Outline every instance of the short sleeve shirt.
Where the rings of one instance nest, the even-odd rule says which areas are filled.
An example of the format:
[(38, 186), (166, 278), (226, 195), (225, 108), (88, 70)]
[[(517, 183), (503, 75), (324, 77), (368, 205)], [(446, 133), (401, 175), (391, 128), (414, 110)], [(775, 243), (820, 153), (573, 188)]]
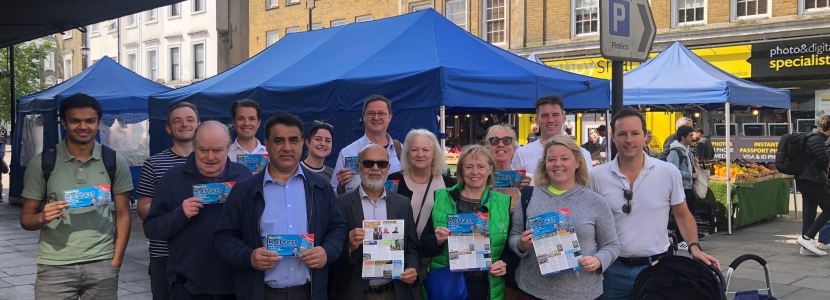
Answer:
[[(544, 149), (540, 139), (533, 142), (525, 144), (525, 145), (517, 150), (511, 162), (511, 168), (514, 170), (525, 170), (530, 178), (534, 178), (538, 171), (537, 169), (539, 161), (543, 156)], [(591, 158), (591, 154), (585, 149), (580, 147), (586, 166), (589, 171), (593, 168)]]
[[(64, 210), (63, 215), (40, 229), (37, 263), (47, 265), (64, 265), (112, 258), (114, 253), (113, 217), (109, 206), (113, 204), (101, 206)], [(72, 189), (110, 184), (112, 196), (133, 191), (133, 186), (129, 166), (125, 158), (119, 154), (116, 155), (117, 171), (114, 183), (110, 183), (108, 174), (101, 158), (101, 145), (95, 142), (92, 156), (86, 161), (80, 161), (69, 153), (63, 140), (56, 147), (56, 160), (54, 170), (47, 185), (44, 181), (41, 167), (42, 153), (35, 156), (28, 165), (24, 177), (24, 186), (22, 198), (43, 201), (45, 194), (48, 202), (64, 200), (64, 191)]]
[[(620, 257), (645, 257), (660, 254), (667, 251), (669, 245), (667, 225), (671, 206), (683, 203), (685, 198), (681, 175), (677, 167), (671, 164), (645, 155), (644, 166), (634, 183), (632, 188), (627, 177), (620, 171), (617, 159), (596, 167), (590, 171), (590, 188), (595, 192), (601, 195), (608, 203), (614, 216), (618, 238), (621, 245)], [(628, 202), (623, 195), (625, 189), (632, 189), (631, 214), (622, 213), (622, 206)]]
[[(345, 165), (345, 158), (358, 156), (360, 150), (372, 143), (365, 134), (364, 136), (342, 149), (339, 154), (336, 163), (330, 183), (336, 191), (339, 182), (336, 175)], [(401, 164), (397, 156), (397, 154), (393, 140), (389, 134), (387, 136), (389, 143), (386, 147), (389, 157), (389, 174), (397, 172), (401, 170)], [(356, 174), (345, 188), (346, 193), (353, 191), (360, 186), (360, 177)]]
[[(175, 166), (186, 162), (187, 158), (176, 154), (169, 148), (146, 159), (141, 170), (139, 184), (137, 188), (137, 193), (142, 196), (149, 197), (154, 197), (159, 181), (166, 171)], [(150, 239), (149, 244), (150, 258), (168, 257), (168, 247), (166, 241)]]

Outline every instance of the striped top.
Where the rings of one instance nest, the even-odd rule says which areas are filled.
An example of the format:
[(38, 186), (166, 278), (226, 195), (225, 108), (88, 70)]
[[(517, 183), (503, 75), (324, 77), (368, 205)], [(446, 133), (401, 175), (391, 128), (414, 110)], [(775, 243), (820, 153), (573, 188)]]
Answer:
[[(175, 166), (186, 162), (187, 157), (183, 157), (176, 154), (169, 149), (167, 149), (146, 159), (141, 171), (137, 193), (142, 196), (153, 198), (160, 179), (167, 170)], [(167, 242), (158, 240), (150, 240), (149, 248), (150, 258), (168, 257), (168, 251)]]

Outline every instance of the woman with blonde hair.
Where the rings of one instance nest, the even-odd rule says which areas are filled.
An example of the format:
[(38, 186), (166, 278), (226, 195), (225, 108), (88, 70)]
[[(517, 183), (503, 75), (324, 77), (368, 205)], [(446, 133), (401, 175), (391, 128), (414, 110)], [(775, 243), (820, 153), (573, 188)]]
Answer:
[[(464, 148), (459, 158), (458, 184), (450, 188), (436, 191), (434, 206), (426, 228), (421, 236), (421, 249), (424, 257), (432, 257), (428, 272), (449, 267), (449, 256), (447, 242), (451, 232), (447, 227), (447, 216), (452, 214), (469, 213), (488, 213), (488, 222), (491, 257), (491, 264), (488, 271), (477, 271), (463, 272), (469, 300), (505, 300), (504, 276), (507, 271), (506, 265), (500, 258), (507, 244), (508, 230), (510, 223), (509, 196), (490, 190), (488, 186), (492, 183), (495, 164), (488, 150), (480, 145), (469, 145)], [(426, 285), (426, 290), (430, 290), (430, 286)], [(437, 297), (442, 300), (447, 297)]]
[[(524, 189), (523, 193), (530, 193), (530, 200), (526, 212), (520, 209), (514, 211), (509, 241), (510, 248), (522, 258), (515, 277), (521, 292), (518, 299), (598, 299), (603, 293), (602, 272), (613, 263), (620, 253), (620, 245), (617, 239), (614, 220), (611, 210), (604, 198), (588, 188), (589, 178), (583, 155), (579, 147), (570, 137), (559, 135), (543, 143), (543, 156), (538, 165), (539, 174), (534, 175), (535, 186)], [(526, 229), (526, 219), (565, 208), (570, 210), (571, 225), (564, 228), (564, 223), (560, 223), (560, 230), (575, 231), (582, 256), (578, 263), (582, 270), (569, 272), (543, 277), (533, 247), (533, 229)]]
[[(496, 172), (503, 171), (512, 171), (511, 164), (514, 154), (517, 149), (516, 144), (516, 132), (510, 127), (502, 124), (498, 124), (490, 127), (487, 132), (484, 142), (494, 160)], [(511, 200), (510, 212), (512, 213), (519, 198), (519, 187), (530, 186), (531, 178), (526, 176), (524, 179), (511, 183), (511, 187), (504, 187), (494, 188), (491, 186), (494, 190), (510, 196)]]

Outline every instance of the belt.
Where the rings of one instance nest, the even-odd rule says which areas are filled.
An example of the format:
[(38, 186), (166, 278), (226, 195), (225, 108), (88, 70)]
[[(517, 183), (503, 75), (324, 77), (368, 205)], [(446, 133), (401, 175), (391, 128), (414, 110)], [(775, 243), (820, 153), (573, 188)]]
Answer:
[(368, 293), (375, 294), (382, 294), (391, 290), (394, 290), (394, 282), (389, 282), (387, 283), (379, 286), (373, 287), (369, 287), (368, 292)]
[(629, 266), (635, 267), (648, 265), (662, 257), (666, 256), (667, 252), (647, 257), (636, 257), (630, 258), (622, 257), (618, 257), (617, 261), (622, 264)]
[(283, 288), (272, 288), (265, 284), (265, 288), (268, 289), (272, 290), (279, 293), (291, 293), (300, 291), (305, 290), (310, 290), (310, 284), (303, 284), (305, 285), (294, 286)]

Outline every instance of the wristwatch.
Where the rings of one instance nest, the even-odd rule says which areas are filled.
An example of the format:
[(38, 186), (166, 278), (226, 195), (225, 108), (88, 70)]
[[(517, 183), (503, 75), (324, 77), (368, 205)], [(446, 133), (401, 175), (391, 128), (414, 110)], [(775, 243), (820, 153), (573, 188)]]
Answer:
[(692, 251), (691, 251), (693, 246), (697, 246), (702, 252), (702, 248), (700, 244), (696, 242), (694, 243), (689, 244), (687, 249), (690, 255), (691, 253), (692, 255)]

